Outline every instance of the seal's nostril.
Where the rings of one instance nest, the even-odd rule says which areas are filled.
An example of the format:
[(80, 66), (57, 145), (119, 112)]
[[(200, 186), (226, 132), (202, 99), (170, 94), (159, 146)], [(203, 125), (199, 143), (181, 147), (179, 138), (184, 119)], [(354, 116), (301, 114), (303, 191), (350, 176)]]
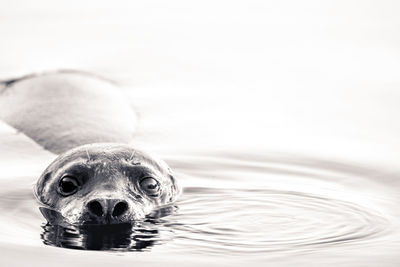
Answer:
[(95, 200), (88, 202), (88, 208), (91, 213), (99, 217), (101, 217), (103, 214), (103, 210), (102, 206), (99, 201)]
[(114, 208), (112, 214), (113, 217), (118, 217), (122, 215), (128, 210), (128, 206), (126, 202), (121, 202), (123, 201), (119, 202), (114, 206)]

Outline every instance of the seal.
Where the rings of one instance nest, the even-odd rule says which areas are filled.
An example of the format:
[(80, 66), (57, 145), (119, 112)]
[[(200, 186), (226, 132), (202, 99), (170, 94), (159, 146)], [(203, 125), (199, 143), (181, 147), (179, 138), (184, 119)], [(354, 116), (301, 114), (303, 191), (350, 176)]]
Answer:
[(109, 81), (90, 74), (73, 71), (60, 71), (38, 75), (32, 75), (4, 82), (0, 94), (0, 118), (11, 126), (23, 133), (48, 151), (59, 155), (44, 171), (35, 185), (34, 194), (42, 206), (40, 210), (49, 223), (54, 224), (66, 223), (75, 225), (98, 224), (114, 224), (127, 223), (141, 219), (158, 207), (174, 202), (180, 194), (181, 190), (168, 165), (163, 161), (135, 148), (131, 145), (136, 125), (136, 116), (119, 87)]
[[(131, 222), (143, 218), (155, 208), (175, 201), (180, 191), (176, 181), (166, 163), (128, 145), (108, 143), (83, 145), (64, 153), (54, 160), (43, 173), (37, 182), (34, 192), (39, 201), (48, 209), (58, 211), (69, 224), (107, 224)], [(50, 221), (55, 218), (42, 209), (43, 215)]]

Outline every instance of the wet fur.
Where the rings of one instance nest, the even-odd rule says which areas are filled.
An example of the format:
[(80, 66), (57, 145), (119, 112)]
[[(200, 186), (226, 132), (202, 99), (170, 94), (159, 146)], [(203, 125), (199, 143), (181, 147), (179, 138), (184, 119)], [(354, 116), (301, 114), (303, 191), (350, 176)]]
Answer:
[[(107, 143), (88, 145), (71, 150), (57, 158), (43, 173), (39, 179), (35, 188), (35, 194), (40, 202), (47, 208), (58, 211), (70, 224), (79, 224), (90, 221), (94, 223), (104, 223), (95, 220), (99, 218), (91, 218), (85, 208), (92, 199), (101, 198), (108, 199), (117, 198), (126, 200), (129, 205), (129, 211), (125, 217), (121, 218), (122, 222), (128, 222), (142, 218), (156, 207), (164, 205), (175, 201), (181, 191), (168, 166), (162, 161), (148, 155), (141, 151), (134, 149), (128, 145)], [(80, 179), (82, 186), (76, 194), (65, 197), (57, 193), (59, 181), (65, 173), (71, 173)], [(138, 186), (140, 179), (148, 176), (157, 179), (161, 186), (161, 194), (156, 197), (146, 195)]]

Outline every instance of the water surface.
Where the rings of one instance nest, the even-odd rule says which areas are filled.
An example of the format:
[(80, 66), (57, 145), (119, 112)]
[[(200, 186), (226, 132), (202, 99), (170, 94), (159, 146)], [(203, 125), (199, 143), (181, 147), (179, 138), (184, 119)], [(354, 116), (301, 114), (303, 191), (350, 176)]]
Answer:
[[(183, 195), (176, 204), (163, 207), (146, 218), (131, 225), (78, 227), (74, 226), (66, 227), (48, 225), (40, 214), (32, 194), (28, 178), (14, 180), (11, 188), (7, 185), (11, 181), (2, 181), (1, 202), (3, 248), (19, 251), (36, 251), (44, 257), (56, 258), (66, 249), (78, 257), (84, 257), (86, 252), (73, 252), (79, 250), (100, 251), (105, 258), (119, 255), (123, 261), (158, 262), (175, 262), (176, 258), (170, 255), (179, 255), (182, 267), (188, 262), (201, 264), (206, 258), (217, 265), (223, 263), (254, 262), (260, 264), (264, 261), (288, 264), (296, 259), (330, 263), (339, 261), (336, 257), (344, 253), (352, 253), (347, 259), (349, 266), (365, 262), (360, 256), (373, 253), (385, 258), (397, 246), (399, 234), (398, 221), (394, 208), (398, 202), (392, 190), (375, 182), (369, 174), (379, 171), (359, 166), (353, 166), (339, 162), (319, 161), (308, 158), (278, 157), (225, 151), (201, 153), (185, 157), (165, 157), (179, 175), (184, 187)], [(52, 250), (52, 246), (63, 250)], [(320, 260), (321, 253), (326, 256)]]
[(111, 266), (115, 265), (166, 266), (307, 266), (400, 266), (400, 232), (399, 206), (400, 110), (399, 4), (394, 1), (204, 1), (196, 3), (188, 1), (56, 1), (22, 1), (5, 1), (0, 11), (0, 80), (42, 71), (66, 68), (91, 72), (114, 80), (124, 89), (140, 119), (133, 145), (159, 156), (169, 163), (184, 187), (184, 192), (178, 202), (132, 225), (124, 225), (115, 229), (47, 226), (32, 193), (32, 186), (42, 171), (56, 156), (45, 151), (21, 134), (0, 122), (0, 266)]

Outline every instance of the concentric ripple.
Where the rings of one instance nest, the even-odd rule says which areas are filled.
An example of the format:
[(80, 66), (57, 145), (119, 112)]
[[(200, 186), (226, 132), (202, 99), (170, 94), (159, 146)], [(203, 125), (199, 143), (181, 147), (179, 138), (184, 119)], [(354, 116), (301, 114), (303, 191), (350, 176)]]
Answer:
[(174, 241), (177, 250), (191, 248), (198, 253), (213, 254), (226, 254), (258, 253), (287, 250), (293, 250), (316, 246), (330, 246), (337, 244), (364, 242), (373, 238), (384, 232), (388, 224), (387, 220), (382, 216), (354, 203), (337, 199), (300, 192), (265, 189), (229, 189), (198, 187), (187, 187), (179, 205), (179, 211), (170, 208), (160, 216), (149, 215), (146, 220), (130, 225), (119, 225), (107, 227), (82, 227), (72, 226), (68, 227), (45, 225), (42, 237), (46, 244), (68, 248), (98, 250), (139, 251), (149, 250), (155, 245), (159, 245)]
[[(327, 160), (304, 158), (287, 158), (281, 159), (272, 157), (249, 155), (220, 154), (214, 157), (208, 156), (198, 156), (191, 159), (197, 165), (181, 166), (188, 175), (185, 190), (179, 205), (180, 209), (174, 219), (176, 223), (173, 227), (176, 234), (175, 246), (195, 248), (196, 253), (226, 255), (266, 255), (265, 252), (292, 251), (311, 251), (318, 248), (330, 248), (336, 246), (365, 246), (382, 237), (387, 236), (391, 228), (391, 217), (387, 215), (379, 202), (382, 194), (381, 189), (369, 175), (375, 176), (379, 171), (370, 168)], [(179, 161), (174, 164), (179, 167)]]
[(181, 226), (175, 228), (181, 233), (180, 238), (185, 240), (186, 245), (196, 246), (206, 253), (235, 253), (258, 253), (285, 250), (299, 249), (312, 246), (330, 246), (336, 243), (362, 242), (375, 236), (385, 231), (388, 222), (385, 218), (353, 203), (336, 199), (299, 192), (274, 190), (252, 189), (232, 190), (204, 188), (187, 188), (181, 206), (180, 214), (176, 220)]

